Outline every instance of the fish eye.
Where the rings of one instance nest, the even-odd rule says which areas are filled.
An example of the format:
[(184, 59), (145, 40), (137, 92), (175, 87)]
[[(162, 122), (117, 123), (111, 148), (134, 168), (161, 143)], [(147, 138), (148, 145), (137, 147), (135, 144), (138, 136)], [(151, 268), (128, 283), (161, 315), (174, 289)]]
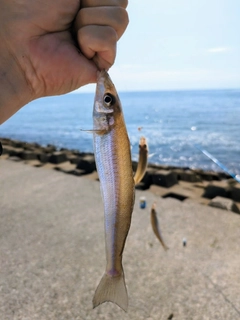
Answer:
[(104, 95), (104, 96), (103, 100), (105, 105), (109, 107), (114, 103), (114, 98), (111, 94), (107, 93)]

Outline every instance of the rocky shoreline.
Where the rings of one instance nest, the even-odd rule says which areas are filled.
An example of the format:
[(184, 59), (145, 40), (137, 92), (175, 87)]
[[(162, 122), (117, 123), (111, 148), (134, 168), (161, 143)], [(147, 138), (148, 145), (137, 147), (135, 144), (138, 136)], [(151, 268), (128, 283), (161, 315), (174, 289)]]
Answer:
[[(163, 165), (157, 165), (149, 163), (146, 173), (141, 183), (136, 186), (137, 189), (148, 190), (163, 198), (171, 197), (181, 201), (194, 201), (201, 204), (208, 205), (220, 208), (240, 214), (240, 185), (226, 173), (222, 172), (205, 171), (201, 169), (181, 168), (173, 166)], [(78, 150), (72, 150), (63, 148), (59, 150), (53, 145), (48, 145), (44, 147), (36, 143), (30, 143), (4, 138), (0, 139), (3, 148), (1, 159), (6, 159), (14, 161), (21, 161), (29, 165), (40, 168), (57, 170), (67, 174), (71, 174), (77, 176), (84, 176), (93, 179), (98, 180), (94, 156), (92, 153), (85, 153)], [(133, 161), (133, 170), (136, 171), (137, 163)]]

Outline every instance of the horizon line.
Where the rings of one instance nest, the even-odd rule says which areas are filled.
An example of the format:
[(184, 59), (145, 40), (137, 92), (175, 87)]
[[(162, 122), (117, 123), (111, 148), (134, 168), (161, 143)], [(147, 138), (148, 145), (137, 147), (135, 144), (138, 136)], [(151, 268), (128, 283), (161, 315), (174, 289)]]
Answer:
[[(137, 93), (146, 92), (161, 92), (185, 91), (215, 91), (240, 90), (240, 87), (232, 87), (216, 88), (212, 87), (214, 88), (184, 88), (166, 89), (142, 89), (124, 90), (121, 89), (117, 91), (123, 93), (132, 93), (139, 92)], [(80, 88), (66, 94), (82, 94), (82, 93), (86, 94), (90, 93), (95, 93), (95, 89), (87, 91), (76, 91), (80, 89), (80, 90), (83, 88)]]

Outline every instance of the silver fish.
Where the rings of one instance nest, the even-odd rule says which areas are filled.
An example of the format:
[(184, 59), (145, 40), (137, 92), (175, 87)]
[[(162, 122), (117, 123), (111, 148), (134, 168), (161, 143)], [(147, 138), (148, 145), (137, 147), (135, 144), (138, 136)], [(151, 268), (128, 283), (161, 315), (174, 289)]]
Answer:
[(110, 301), (116, 304), (126, 311), (128, 306), (128, 297), (122, 264), (122, 256), (126, 239), (130, 226), (135, 197), (135, 187), (132, 168), (130, 145), (122, 110), (121, 103), (114, 85), (106, 71), (100, 71), (98, 76), (93, 113), (93, 133), (95, 160), (100, 181), (101, 190), (104, 206), (105, 228), (105, 236), (106, 258), (107, 262), (105, 272), (95, 292), (93, 300), (93, 308), (104, 302)]

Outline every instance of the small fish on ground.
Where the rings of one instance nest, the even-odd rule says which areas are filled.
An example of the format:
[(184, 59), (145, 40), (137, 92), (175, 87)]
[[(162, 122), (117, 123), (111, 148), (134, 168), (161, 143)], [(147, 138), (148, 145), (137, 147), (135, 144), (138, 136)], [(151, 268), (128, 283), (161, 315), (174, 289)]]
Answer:
[(166, 245), (162, 237), (158, 221), (156, 209), (156, 203), (153, 203), (151, 210), (151, 223), (153, 231), (156, 236), (159, 240), (165, 250), (167, 250), (169, 249)]

